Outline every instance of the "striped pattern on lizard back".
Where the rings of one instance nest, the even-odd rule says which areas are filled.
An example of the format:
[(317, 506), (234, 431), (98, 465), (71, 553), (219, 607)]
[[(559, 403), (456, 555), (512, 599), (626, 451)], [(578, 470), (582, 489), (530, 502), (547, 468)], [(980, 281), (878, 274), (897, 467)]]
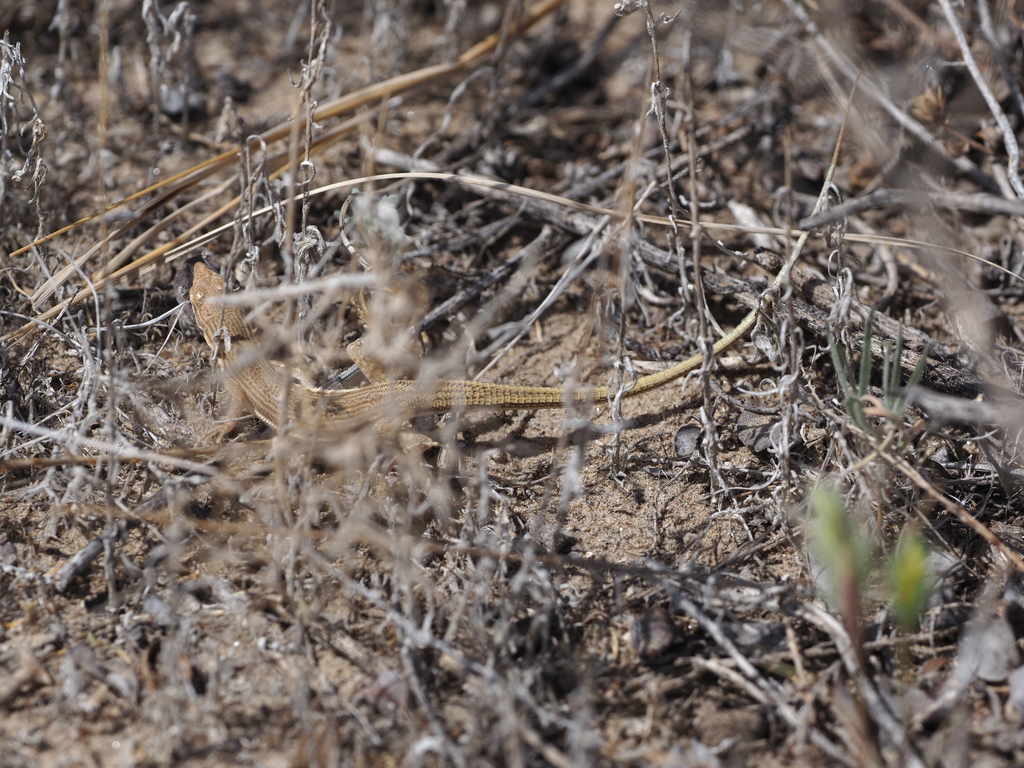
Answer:
[[(399, 380), (377, 381), (355, 389), (321, 389), (301, 383), (284, 364), (267, 359), (241, 309), (223, 304), (224, 284), (220, 276), (201, 261), (194, 264), (189, 296), (196, 321), (210, 347), (218, 351), (226, 385), (233, 400), (229, 419), (241, 416), (246, 404), (259, 419), (276, 430), (282, 427), (282, 395), (287, 387), (287, 406), (284, 411), (285, 424), (315, 427), (315, 434), (326, 436), (343, 433), (366, 424), (459, 410), (559, 408), (569, 404), (607, 401), (611, 390), (605, 386), (575, 390), (571, 395), (556, 387), (510, 385), (462, 380), (439, 380), (431, 382)], [(690, 373), (702, 364), (700, 353), (665, 370), (639, 379), (625, 389), (624, 396), (629, 397), (654, 389)], [(748, 324), (744, 323), (714, 346), (716, 353), (733, 344), (750, 326), (756, 313), (751, 313)], [(233, 425), (228, 423), (219, 436), (227, 435)]]

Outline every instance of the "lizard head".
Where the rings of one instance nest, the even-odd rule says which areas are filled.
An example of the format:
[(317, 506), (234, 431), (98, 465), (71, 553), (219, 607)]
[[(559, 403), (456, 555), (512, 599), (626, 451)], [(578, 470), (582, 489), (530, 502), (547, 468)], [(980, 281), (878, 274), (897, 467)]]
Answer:
[(188, 290), (188, 296), (196, 322), (210, 346), (215, 348), (216, 344), (214, 337), (223, 326), (224, 312), (223, 303), (209, 301), (218, 299), (224, 295), (224, 282), (220, 276), (202, 261), (196, 261), (192, 267), (191, 283)]
[(189, 291), (189, 297), (194, 309), (202, 309), (208, 297), (222, 296), (224, 292), (224, 283), (220, 276), (203, 262), (195, 262), (193, 268), (191, 285)]

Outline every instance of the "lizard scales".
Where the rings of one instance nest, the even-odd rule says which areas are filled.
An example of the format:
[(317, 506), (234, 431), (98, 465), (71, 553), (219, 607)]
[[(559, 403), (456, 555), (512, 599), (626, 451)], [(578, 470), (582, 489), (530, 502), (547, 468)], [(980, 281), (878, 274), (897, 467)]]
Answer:
[[(221, 438), (233, 428), (233, 421), (243, 414), (246, 405), (262, 421), (278, 431), (283, 423), (316, 425), (322, 433), (343, 433), (368, 423), (375, 423), (399, 416), (403, 419), (422, 415), (447, 413), (454, 410), (559, 408), (567, 405), (606, 401), (613, 392), (608, 386), (582, 388), (569, 393), (557, 387), (511, 385), (463, 380), (439, 380), (432, 382), (371, 378), (371, 384), (351, 389), (321, 389), (300, 383), (285, 365), (267, 359), (252, 341), (256, 336), (240, 308), (223, 304), (224, 284), (219, 275), (200, 260), (193, 265), (189, 297), (195, 320), (211, 349), (218, 350), (232, 402), (227, 425), (216, 431)], [(639, 378), (623, 392), (625, 397), (633, 397), (682, 377), (700, 367), (703, 355), (697, 354), (662, 371)], [(713, 345), (716, 353), (725, 350), (745, 334), (756, 318), (755, 310), (733, 331)]]

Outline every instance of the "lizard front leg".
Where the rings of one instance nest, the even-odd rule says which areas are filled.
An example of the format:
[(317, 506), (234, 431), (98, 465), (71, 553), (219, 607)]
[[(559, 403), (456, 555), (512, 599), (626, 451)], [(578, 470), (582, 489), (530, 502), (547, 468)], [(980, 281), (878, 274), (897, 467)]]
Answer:
[(200, 444), (219, 444), (231, 433), (246, 414), (256, 412), (242, 387), (228, 378), (224, 383), (224, 385), (228, 400), (227, 408), (219, 420), (219, 424), (205, 432), (200, 439)]

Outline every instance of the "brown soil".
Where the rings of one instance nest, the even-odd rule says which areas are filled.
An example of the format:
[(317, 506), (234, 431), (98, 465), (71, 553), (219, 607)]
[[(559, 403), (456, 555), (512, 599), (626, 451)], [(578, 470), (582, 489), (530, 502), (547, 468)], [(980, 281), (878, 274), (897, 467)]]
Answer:
[[(118, 230), (155, 192), (27, 250), (22, 247), (287, 121), (373, 83), (450, 60), (496, 30), (516, 3), (322, 2), (297, 20), (292, 3), (194, 3), (191, 24), (166, 3), (147, 19), (139, 4), (40, 1), (0, 7), (7, 40), (0, 63), (0, 349), (0, 764), (5, 766), (722, 765), (1009, 765), (1024, 762), (1021, 644), (1024, 595), (1012, 559), (1022, 535), (1018, 449), (1022, 235), (1017, 218), (978, 208), (978, 195), (1014, 197), (1004, 138), (970, 75), (938, 2), (699, 3), (654, 7), (666, 136), (651, 109), (654, 54), (644, 9), (611, 23), (611, 5), (573, 0), (471, 67), (402, 93), (380, 118), (381, 98), (249, 155), (159, 204), (142, 223)], [(963, 192), (961, 203), (878, 205), (849, 217), (845, 233), (811, 236), (796, 264), (792, 289), (772, 296), (753, 335), (718, 357), (712, 369), (637, 397), (588, 409), (465, 413), (371, 427), (327, 444), (310, 442), (306, 423), (279, 433), (249, 417), (220, 445), (205, 444), (229, 397), (209, 349), (185, 313), (144, 325), (179, 303), (172, 281), (188, 253), (166, 253), (14, 339), (26, 320), (71, 297), (137, 237), (139, 260), (241, 194), (246, 198), (201, 231), (225, 230), (190, 250), (217, 265), (241, 290), (366, 271), (375, 289), (363, 295), (347, 287), (266, 302), (254, 313), (274, 355), (325, 387), (353, 386), (345, 346), (358, 337), (393, 377), (470, 377), (502, 382), (570, 387), (629, 381), (702, 349), (689, 224), (672, 230), (643, 216), (690, 218), (693, 190), (709, 228), (701, 244), (710, 337), (742, 321), (795, 243), (782, 229), (809, 215), (829, 169), (855, 73), (863, 68), (835, 168), (835, 191), (844, 201), (888, 189)], [(292, 209), (281, 202), (290, 186), (272, 174), (275, 153), (297, 153), (356, 113), (368, 118), (311, 158), (312, 189), (425, 161), (435, 170), (475, 174), (594, 206), (585, 210), (440, 179), (386, 180), (315, 194)], [(1007, 83), (1024, 77), (1022, 25), (1006, 3), (993, 3), (997, 58), (973, 16), (962, 20), (989, 86), (1018, 135), (1023, 116)], [(905, 384), (926, 341), (932, 346), (924, 387), (961, 397), (902, 410), (885, 388), (881, 342), (893, 343), (897, 321), (906, 324)], [(872, 98), (876, 86), (935, 139), (930, 148)], [(850, 385), (877, 401), (844, 398), (826, 331), (848, 359)], [(867, 308), (877, 309), (869, 381), (859, 381)], [(28, 298), (71, 261), (101, 243), (47, 298)], [(428, 312), (466, 290), (470, 298), (427, 325)], [(817, 488), (835, 488), (841, 512), (831, 519)], [(691, 111), (700, 160), (687, 162)], [(670, 203), (663, 138), (677, 176)], [(508, 271), (501, 267), (529, 246), (538, 251)], [(590, 236), (596, 258), (573, 269)], [(1010, 276), (948, 248), (1001, 264)], [(968, 516), (1007, 544), (993, 546)], [(796, 11), (814, 7), (812, 30)]]

